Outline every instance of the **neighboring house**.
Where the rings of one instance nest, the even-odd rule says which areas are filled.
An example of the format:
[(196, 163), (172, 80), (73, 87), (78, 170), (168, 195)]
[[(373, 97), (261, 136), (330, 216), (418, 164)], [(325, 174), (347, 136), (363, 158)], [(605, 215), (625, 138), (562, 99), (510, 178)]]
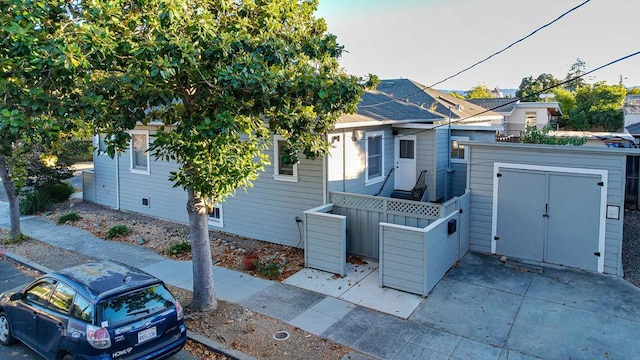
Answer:
[(504, 134), (507, 135), (517, 136), (529, 126), (534, 126), (541, 129), (549, 125), (554, 126), (555, 122), (562, 114), (559, 103), (555, 102), (520, 102), (519, 100), (510, 98), (491, 98), (489, 99), (469, 99), (468, 101), (484, 108), (492, 110), (504, 116)]
[[(381, 91), (379, 86), (378, 90), (366, 91), (356, 114), (343, 116), (328, 135), (328, 140), (332, 145), (329, 156), (322, 159), (309, 160), (302, 157), (296, 165), (282, 164), (279, 160), (279, 136), (273, 136), (273, 145), (267, 152), (271, 157), (271, 163), (247, 191), (241, 190), (217, 206), (210, 218), (210, 228), (256, 239), (299, 247), (303, 243), (300, 219), (305, 211), (328, 201), (330, 191), (336, 191), (368, 195), (389, 196), (397, 190), (409, 190), (414, 187), (421, 173), (425, 171), (426, 192), (423, 200), (440, 201), (465, 192), (467, 154), (460, 140), (494, 141), (496, 132), (502, 128), (489, 125), (500, 115), (493, 113), (476, 118), (472, 115), (485, 110), (467, 102), (430, 89), (424, 91), (436, 99), (436, 105), (424, 107)], [(122, 210), (147, 214), (183, 223), (188, 223), (185, 192), (168, 181), (169, 172), (177, 169), (177, 164), (153, 159), (146, 151), (157, 127), (151, 125), (138, 127), (131, 132), (132, 139), (130, 148), (114, 159), (96, 153), (94, 157), (94, 170), (84, 174), (84, 199)], [(449, 131), (449, 115), (443, 115), (450, 110), (456, 122)], [(96, 149), (104, 149), (103, 137), (96, 137)], [(424, 98), (415, 93), (414, 98)]]

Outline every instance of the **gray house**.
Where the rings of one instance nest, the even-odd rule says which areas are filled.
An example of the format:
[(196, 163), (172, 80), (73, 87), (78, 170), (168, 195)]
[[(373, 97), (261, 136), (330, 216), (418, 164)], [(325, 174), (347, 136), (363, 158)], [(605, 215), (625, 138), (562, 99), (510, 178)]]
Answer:
[[(270, 242), (300, 247), (303, 241), (301, 220), (306, 210), (328, 202), (330, 192), (334, 191), (387, 197), (398, 191), (410, 191), (421, 181), (427, 186), (420, 201), (442, 201), (464, 192), (467, 156), (464, 146), (459, 141), (470, 140), (493, 141), (499, 128), (490, 124), (499, 114), (485, 114), (480, 118), (473, 118), (473, 113), (483, 110), (464, 101), (422, 86), (408, 80), (383, 81), (379, 88), (365, 93), (356, 114), (343, 116), (327, 137), (332, 145), (329, 156), (316, 160), (302, 159), (293, 166), (280, 163), (278, 151), (280, 139), (276, 134), (273, 138), (273, 146), (267, 151), (273, 161), (247, 191), (240, 190), (218, 206), (210, 217), (210, 228)], [(187, 195), (181, 188), (173, 188), (168, 179), (169, 172), (177, 169), (177, 164), (153, 159), (146, 151), (156, 129), (154, 125), (137, 127), (132, 133), (131, 147), (113, 160), (99, 151), (104, 149), (103, 139), (99, 136), (95, 139), (94, 171), (84, 173), (84, 199), (118, 209), (146, 214), (183, 223), (189, 222), (185, 208)], [(395, 90), (402, 88), (413, 95), (400, 98), (381, 89)], [(429, 106), (423, 106), (424, 101), (432, 101)]]

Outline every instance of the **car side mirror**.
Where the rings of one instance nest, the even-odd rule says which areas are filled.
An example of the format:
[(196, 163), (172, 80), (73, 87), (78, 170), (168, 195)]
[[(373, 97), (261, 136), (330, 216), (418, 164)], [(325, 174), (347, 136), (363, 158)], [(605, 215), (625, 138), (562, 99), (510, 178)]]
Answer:
[(20, 293), (15, 293), (11, 295), (9, 299), (11, 300), (9, 301), (16, 301), (22, 299), (22, 294)]

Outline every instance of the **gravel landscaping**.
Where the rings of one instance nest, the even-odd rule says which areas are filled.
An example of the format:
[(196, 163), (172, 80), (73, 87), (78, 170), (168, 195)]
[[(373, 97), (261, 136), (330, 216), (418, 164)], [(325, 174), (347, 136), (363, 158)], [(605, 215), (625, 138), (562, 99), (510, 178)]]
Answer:
[(622, 254), (624, 275), (626, 280), (639, 287), (640, 287), (640, 211), (632, 211), (626, 210), (624, 219), (623, 242), (623, 250)]

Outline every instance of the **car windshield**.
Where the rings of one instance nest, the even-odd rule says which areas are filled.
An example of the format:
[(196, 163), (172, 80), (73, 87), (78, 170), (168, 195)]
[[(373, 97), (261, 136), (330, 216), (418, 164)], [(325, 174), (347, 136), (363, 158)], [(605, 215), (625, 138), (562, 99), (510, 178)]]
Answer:
[(138, 290), (105, 300), (101, 305), (103, 321), (107, 321), (109, 325), (120, 324), (136, 320), (137, 318), (158, 312), (174, 306), (175, 300), (168, 290), (162, 285), (155, 285), (150, 287)]

